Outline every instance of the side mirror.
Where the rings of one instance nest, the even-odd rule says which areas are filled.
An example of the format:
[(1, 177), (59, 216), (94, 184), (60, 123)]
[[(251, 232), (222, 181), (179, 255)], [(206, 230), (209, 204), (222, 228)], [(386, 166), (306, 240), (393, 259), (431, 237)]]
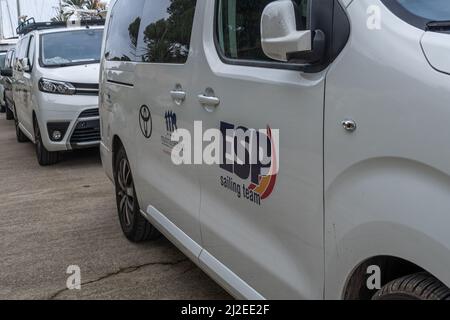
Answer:
[(1, 69), (0, 74), (1, 76), (6, 77), (12, 77), (13, 74), (11, 69)]
[(264, 9), (261, 20), (261, 38), (262, 48), (265, 54), (270, 58), (279, 61), (287, 62), (289, 59), (288, 55), (293, 53), (308, 52), (312, 50), (312, 39), (313, 35), (311, 30), (299, 31), (297, 29), (296, 13), (294, 3), (290, 0), (280, 0), (269, 3)]
[(21, 71), (25, 72), (29, 72), (31, 68), (30, 67), (28, 58), (24, 58), (20, 60), (19, 59), (18, 66), (18, 70)]
[(28, 58), (24, 58), (22, 62), (22, 67), (24, 72), (29, 72), (31, 69), (29, 62), (29, 59)]

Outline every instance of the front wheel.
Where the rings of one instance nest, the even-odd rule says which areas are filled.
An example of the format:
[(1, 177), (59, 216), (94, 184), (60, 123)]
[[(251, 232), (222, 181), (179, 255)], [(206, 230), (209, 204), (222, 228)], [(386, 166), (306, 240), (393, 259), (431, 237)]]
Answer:
[(157, 239), (160, 235), (157, 229), (152, 225), (142, 216), (136, 195), (134, 183), (130, 165), (124, 148), (122, 146), (115, 157), (114, 173), (117, 205), (120, 223), (124, 234), (128, 240), (137, 243), (149, 240)]
[(437, 279), (429, 274), (427, 273), (418, 273), (416, 274), (410, 275), (393, 281), (384, 286), (373, 298), (373, 300), (450, 300), (450, 289)]
[(34, 121), (35, 142), (36, 154), (38, 162), (41, 166), (48, 166), (53, 165), (57, 163), (59, 159), (59, 155), (58, 152), (51, 152), (46, 149), (42, 141), (42, 137), (39, 125), (36, 119)]

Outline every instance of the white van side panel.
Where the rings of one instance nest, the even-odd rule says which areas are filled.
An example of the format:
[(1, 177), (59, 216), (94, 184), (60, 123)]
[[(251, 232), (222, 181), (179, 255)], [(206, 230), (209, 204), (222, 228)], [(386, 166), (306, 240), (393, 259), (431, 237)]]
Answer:
[(204, 130), (220, 128), (223, 124), (259, 129), (271, 128), (280, 130), (280, 168), (274, 191), (258, 205), (225, 189), (220, 182), (222, 177), (231, 178), (242, 186), (248, 186), (250, 181), (217, 165), (201, 167), (202, 198), (201, 203), (202, 245), (207, 252), (267, 299), (323, 299), (323, 272), (323, 114), (325, 82), (325, 71), (314, 74), (304, 74), (299, 71), (228, 64), (221, 60), (214, 42), (214, 0), (197, 3), (204, 7), (202, 39), (201, 46), (194, 49), (201, 54), (197, 59), (194, 94), (203, 93), (208, 86), (213, 89), (221, 104), (212, 112), (205, 111), (199, 102), (194, 99), (192, 106), (198, 115), (195, 119), (202, 120)]
[(239, 299), (258, 300), (263, 300), (264, 298), (240, 278), (206, 251), (198, 244), (168, 219), (160, 212), (156, 208), (149, 206), (146, 211), (142, 213), (147, 220), (155, 226), (183, 252), (188, 257), (202, 269), (206, 272), (233, 296)]
[[(361, 263), (374, 256), (393, 256), (407, 260), (423, 268), (450, 286), (450, 238), (448, 230), (450, 223), (450, 150), (449, 146), (450, 92), (450, 77), (435, 70), (430, 66), (421, 49), (420, 41), (424, 32), (408, 24), (393, 14), (378, 0), (357, 0), (347, 8), (353, 26), (349, 45), (330, 69), (327, 80), (325, 123), (325, 161), (326, 273), (326, 299), (340, 299), (350, 273)], [(367, 25), (367, 8), (374, 4), (381, 8), (381, 30), (368, 30)], [(352, 133), (346, 132), (340, 123), (347, 118), (357, 122), (357, 130)]]

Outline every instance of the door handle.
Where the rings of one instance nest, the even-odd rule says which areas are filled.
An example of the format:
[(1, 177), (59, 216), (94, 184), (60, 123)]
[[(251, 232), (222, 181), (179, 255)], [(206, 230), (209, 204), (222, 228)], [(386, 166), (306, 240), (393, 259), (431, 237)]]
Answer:
[(174, 88), (174, 89), (170, 91), (170, 94), (173, 100), (177, 106), (181, 106), (184, 101), (185, 101), (186, 97), (186, 93), (183, 89), (182, 85), (179, 83), (177, 83)]
[(203, 94), (198, 95), (198, 99), (200, 103), (205, 109), (205, 110), (209, 112), (213, 112), (218, 105), (220, 104), (220, 100), (215, 94), (214, 90), (211, 88), (207, 88)]
[(214, 107), (219, 105), (220, 103), (220, 99), (216, 97), (207, 96), (202, 94), (198, 96), (199, 101), (202, 105), (207, 106), (214, 106)]
[(173, 90), (169, 92), (173, 100), (177, 102), (178, 101), (179, 101), (183, 102), (186, 98), (186, 92), (177, 90)]

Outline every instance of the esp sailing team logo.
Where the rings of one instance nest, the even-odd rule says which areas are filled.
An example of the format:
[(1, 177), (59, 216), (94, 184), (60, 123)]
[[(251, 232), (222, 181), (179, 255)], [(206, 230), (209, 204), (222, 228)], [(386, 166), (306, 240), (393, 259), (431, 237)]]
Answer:
[[(267, 129), (259, 130), (248, 129), (244, 127), (236, 127), (233, 125), (225, 122), (221, 122), (221, 131), (223, 139), (222, 143), (223, 149), (223, 160), (220, 168), (232, 175), (225, 175), (220, 177), (220, 182), (221, 186), (235, 193), (237, 197), (258, 205), (271, 196), (275, 188), (278, 176), (279, 166), (279, 130), (272, 130), (268, 125)], [(240, 146), (246, 146), (243, 151), (239, 152)], [(239, 179), (247, 182), (241, 183), (238, 182)]]
[(277, 148), (274, 141), (272, 134), (272, 130), (269, 126), (267, 129), (267, 136), (271, 146), (272, 153), (271, 158), (271, 165), (269, 171), (266, 175), (259, 175), (259, 184), (255, 184), (253, 183), (249, 186), (249, 190), (251, 190), (256, 193), (260, 195), (262, 201), (263, 200), (267, 199), (272, 193), (275, 187), (277, 179), (278, 173), (278, 161), (276, 152)]

